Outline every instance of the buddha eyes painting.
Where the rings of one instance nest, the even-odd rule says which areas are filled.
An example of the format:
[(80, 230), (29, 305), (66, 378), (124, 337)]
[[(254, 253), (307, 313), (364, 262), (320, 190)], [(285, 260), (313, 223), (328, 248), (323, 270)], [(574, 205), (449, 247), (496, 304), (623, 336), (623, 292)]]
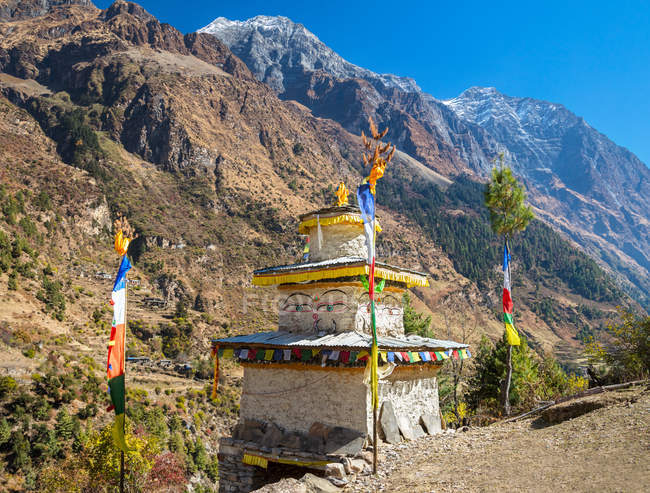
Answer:
[(348, 311), (350, 308), (347, 302), (348, 296), (344, 291), (337, 289), (332, 289), (319, 294), (309, 294), (302, 292), (293, 293), (286, 298), (282, 304), (281, 310), (285, 312), (330, 313), (340, 313)]

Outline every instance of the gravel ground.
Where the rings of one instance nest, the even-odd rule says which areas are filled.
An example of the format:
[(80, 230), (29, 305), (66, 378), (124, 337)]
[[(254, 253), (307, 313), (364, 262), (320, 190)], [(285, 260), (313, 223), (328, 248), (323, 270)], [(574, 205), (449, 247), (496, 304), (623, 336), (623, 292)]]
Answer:
[(352, 478), (344, 492), (362, 492), (379, 491), (412, 493), (421, 492), (557, 492), (650, 492), (650, 391), (646, 388), (637, 388), (613, 393), (602, 394), (590, 399), (605, 399), (608, 406), (551, 426), (546, 426), (539, 417), (512, 423), (503, 423), (481, 428), (471, 428), (467, 431), (430, 436), (396, 446), (383, 445), (380, 449), (380, 464), (378, 477), (360, 476)]

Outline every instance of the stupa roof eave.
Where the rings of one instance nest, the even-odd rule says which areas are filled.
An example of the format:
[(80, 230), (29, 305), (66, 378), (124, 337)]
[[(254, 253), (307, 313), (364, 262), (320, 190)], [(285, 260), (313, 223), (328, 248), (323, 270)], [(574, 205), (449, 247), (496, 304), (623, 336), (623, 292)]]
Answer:
[[(369, 266), (366, 259), (362, 257), (339, 257), (339, 258), (320, 261), (269, 267), (263, 269), (255, 270), (253, 274), (253, 285), (264, 286), (322, 280), (363, 275), (369, 275)], [(429, 286), (428, 279), (425, 273), (390, 265), (382, 262), (375, 262), (375, 276), (379, 278), (403, 283), (409, 286)]]
[[(286, 348), (325, 349), (369, 349), (372, 343), (372, 335), (356, 332), (345, 332), (320, 336), (315, 333), (306, 334), (281, 331), (272, 331), (212, 340), (214, 344), (224, 347), (230, 347), (234, 348), (243, 347)], [(452, 341), (421, 337), (414, 334), (402, 337), (377, 336), (377, 341), (379, 350), (404, 351), (431, 350), (467, 349), (469, 345)]]

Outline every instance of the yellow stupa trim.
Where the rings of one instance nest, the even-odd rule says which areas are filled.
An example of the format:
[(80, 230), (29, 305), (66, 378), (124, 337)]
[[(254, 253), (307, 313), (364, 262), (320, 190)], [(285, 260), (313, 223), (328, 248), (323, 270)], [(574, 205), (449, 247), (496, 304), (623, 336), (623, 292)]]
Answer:
[[(369, 274), (369, 265), (359, 265), (357, 266), (345, 266), (333, 268), (323, 268), (315, 270), (308, 270), (299, 272), (254, 274), (252, 284), (256, 286), (267, 286), (290, 283), (296, 283), (308, 281), (314, 281), (344, 277), (350, 277)], [(426, 277), (412, 274), (405, 272), (397, 272), (377, 266), (375, 268), (375, 276), (382, 279), (405, 283), (409, 288), (414, 286), (425, 287), (430, 286)]]
[[(326, 226), (338, 224), (357, 225), (363, 226), (363, 221), (360, 215), (350, 214), (343, 214), (339, 215), (326, 217), (320, 217), (319, 220), (321, 226)], [(308, 234), (309, 229), (317, 226), (317, 221), (315, 217), (301, 222), (299, 226), (299, 234)], [(378, 233), (382, 231), (382, 229), (377, 219), (375, 220), (376, 226), (375, 228)]]

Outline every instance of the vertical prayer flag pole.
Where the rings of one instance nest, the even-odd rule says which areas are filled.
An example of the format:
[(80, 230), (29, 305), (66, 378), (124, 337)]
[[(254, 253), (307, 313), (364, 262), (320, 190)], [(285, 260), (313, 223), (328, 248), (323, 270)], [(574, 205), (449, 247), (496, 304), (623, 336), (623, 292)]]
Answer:
[(108, 356), (107, 371), (109, 391), (112, 403), (109, 410), (115, 409), (115, 420), (112, 431), (115, 445), (120, 449), (120, 493), (124, 492), (124, 453), (128, 450), (125, 440), (125, 353), (127, 290), (126, 275), (132, 266), (126, 254), (131, 240), (132, 232), (127, 220), (122, 217), (115, 222), (116, 233), (114, 246), (117, 253), (122, 257), (111, 296), (111, 305), (113, 305), (113, 316), (111, 332), (108, 348)]
[[(390, 143), (382, 146), (380, 141), (388, 131), (387, 127), (381, 134), (370, 117), (369, 122), (373, 140), (368, 140), (362, 131), (362, 137), (364, 146), (369, 153), (363, 153), (364, 164), (373, 164), (370, 174), (357, 189), (357, 197), (364, 224), (364, 230), (368, 252), (369, 277), (368, 282), (368, 287), (371, 311), (372, 340), (371, 351), (371, 398), (373, 410), (373, 475), (377, 472), (378, 443), (377, 424), (378, 400), (378, 350), (375, 305), (375, 247), (376, 239), (375, 228), (376, 223), (375, 204), (376, 182), (383, 176), (386, 165), (391, 161), (395, 151), (395, 146), (390, 151)], [(382, 156), (387, 153), (386, 159)]]

